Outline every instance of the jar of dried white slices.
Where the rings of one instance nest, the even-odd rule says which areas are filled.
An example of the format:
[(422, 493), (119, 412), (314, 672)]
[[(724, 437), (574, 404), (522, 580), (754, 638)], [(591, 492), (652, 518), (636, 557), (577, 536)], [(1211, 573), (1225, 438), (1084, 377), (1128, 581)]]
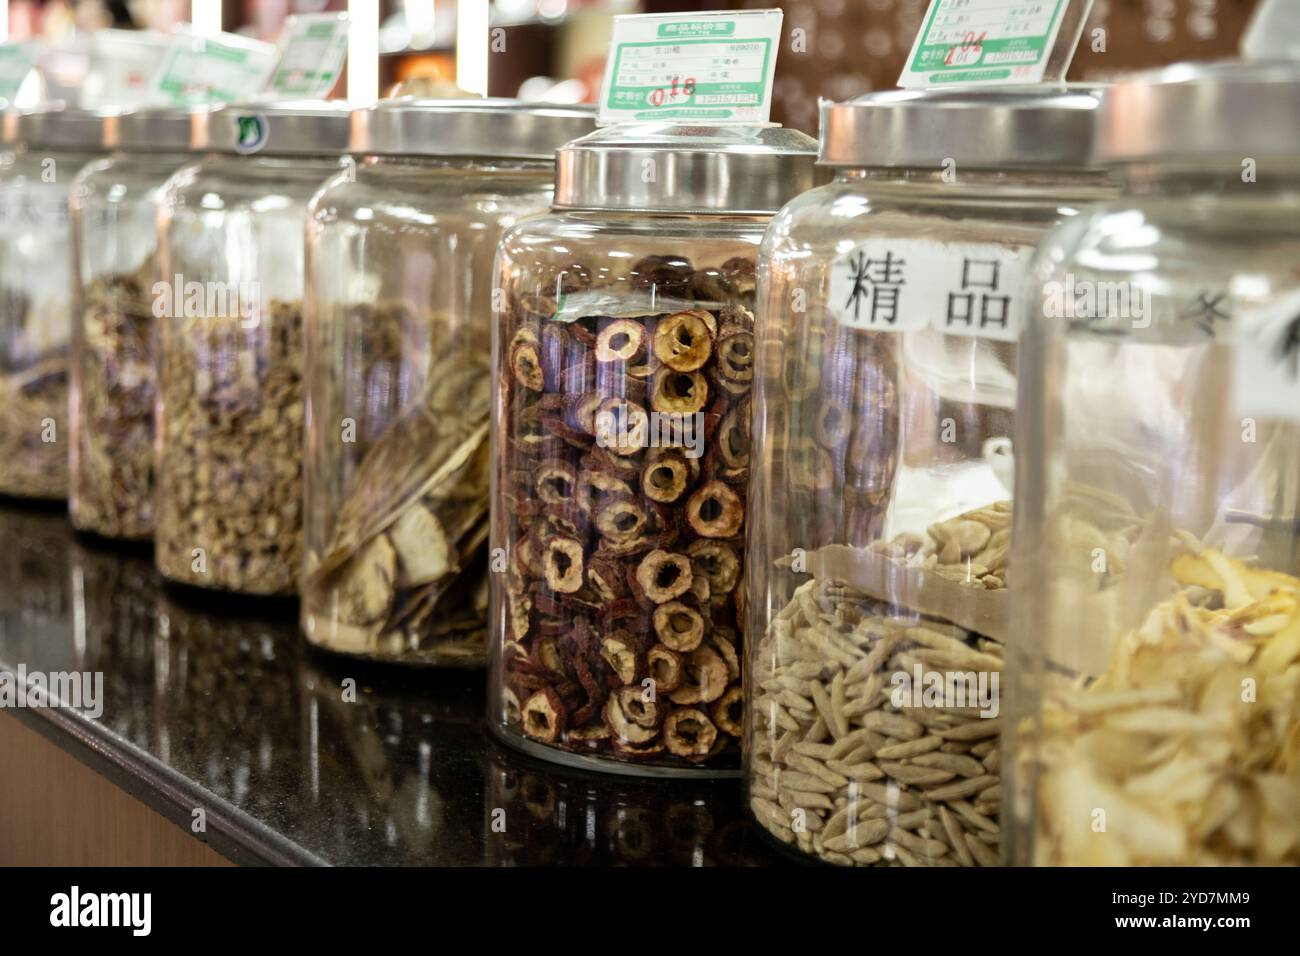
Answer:
[(1004, 754), (1009, 801), (1004, 821), (1010, 863), (1048, 865), (1300, 864), (1300, 268), (1300, 65), (1215, 64), (1135, 77), (1111, 90), (1101, 113), (1098, 157), (1123, 173), (1125, 196), (1062, 225), (1042, 243), (1029, 283), (1043, 297), (1023, 340), (1013, 575), (1019, 595), (1012, 633)]
[(993, 865), (999, 858), (1001, 672), (1006, 625), (1017, 348), (1024, 270), (1039, 238), (1064, 215), (1113, 193), (1089, 160), (1098, 96), (1093, 90), (1041, 88), (990, 92), (889, 92), (823, 108), (821, 163), (837, 168), (835, 182), (794, 199), (771, 223), (760, 252), (751, 502), (765, 520), (750, 524), (747, 781), (750, 811), (768, 833), (806, 855), (836, 865)]

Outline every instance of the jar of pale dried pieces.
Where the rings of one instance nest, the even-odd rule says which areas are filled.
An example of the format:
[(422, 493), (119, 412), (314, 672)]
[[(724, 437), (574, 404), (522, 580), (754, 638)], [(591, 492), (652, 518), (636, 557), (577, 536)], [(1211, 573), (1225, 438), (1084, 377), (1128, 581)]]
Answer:
[(0, 495), (56, 500), (67, 497), (70, 435), (68, 416), (69, 343), (72, 314), (68, 210), (70, 189), (82, 167), (101, 156), (103, 114), (49, 106), (29, 111), (8, 111), (4, 117), (5, 152), (0, 160)]
[(1006, 627), (1017, 337), (1023, 311), (1022, 276), (1035, 243), (1054, 222), (1110, 192), (1089, 162), (1098, 95), (1088, 90), (1043, 88), (989, 92), (889, 92), (823, 107), (821, 161), (837, 170), (835, 182), (797, 198), (774, 219), (762, 245), (756, 338), (755, 427), (751, 505), (764, 518), (750, 527), (748, 803), (756, 820), (779, 841), (821, 861), (844, 865), (992, 865), (998, 861), (1000, 685)]
[(814, 142), (800, 133), (775, 127), (707, 128), (655, 125), (606, 128), (559, 150), (554, 213), (519, 224), (503, 239), (498, 258), (501, 299), (493, 341), (494, 369), (492, 548), (501, 570), (491, 575), (492, 674), (488, 721), (509, 743), (562, 762), (637, 773), (736, 773), (742, 729), (743, 542), (746, 522), (756, 249), (764, 227), (776, 208), (814, 183)]
[(156, 562), (163, 575), (174, 582), (259, 595), (293, 595), (301, 567), (301, 469), (303, 441), (303, 352), (304, 226), (307, 206), (315, 191), (348, 160), (349, 110), (342, 104), (298, 102), (227, 107), (195, 118), (195, 145), (211, 154), (177, 172), (166, 184), (159, 205), (160, 318), (156, 486)]
[(191, 158), (191, 111), (151, 107), (104, 118), (104, 143), (113, 153), (84, 167), (73, 186), (70, 202), (73, 254), (73, 295), (69, 514), (76, 528), (111, 538), (145, 539), (153, 535), (153, 447), (156, 382), (154, 352), (158, 272), (155, 208), (166, 180)]
[(1025, 328), (1022, 391), (1013, 573), (1020, 593), (1014, 625), (1004, 749), (1009, 801), (1004, 821), (1012, 863), (1078, 866), (1300, 864), (1300, 269), (1300, 64), (1177, 66), (1114, 87), (1102, 110), (1099, 158), (1120, 171), (1125, 195), (1061, 226), (1043, 241), (1030, 280), (1042, 299)]
[(308, 359), (302, 627), (309, 642), (333, 650), (414, 664), (481, 668), (486, 663), (490, 371), (493, 259), (501, 234), (522, 216), (546, 211), (552, 197), (555, 148), (593, 128), (594, 114), (586, 108), (547, 107), (497, 99), (447, 101), (396, 99), (354, 113), (353, 150), (359, 165), (336, 175), (313, 200), (308, 221), (306, 325)]

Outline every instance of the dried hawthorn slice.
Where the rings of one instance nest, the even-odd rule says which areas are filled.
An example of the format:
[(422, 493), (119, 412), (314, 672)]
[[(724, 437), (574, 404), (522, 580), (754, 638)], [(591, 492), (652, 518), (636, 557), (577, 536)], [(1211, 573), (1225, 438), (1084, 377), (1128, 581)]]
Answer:
[(566, 462), (548, 461), (539, 466), (535, 480), (535, 488), (542, 501), (551, 504), (570, 504), (574, 502), (578, 479), (576, 468)]
[(734, 297), (746, 297), (754, 294), (756, 287), (756, 261), (739, 255), (725, 261), (718, 269), (725, 288)]
[(647, 727), (639, 725), (629, 718), (623, 708), (620, 694), (611, 694), (605, 704), (605, 719), (616, 741), (624, 744), (639, 745), (648, 744), (658, 736), (659, 731), (657, 727), (651, 726)]
[(712, 315), (698, 309), (671, 314), (656, 325), (653, 338), (654, 355), (668, 368), (681, 372), (690, 372), (701, 368), (708, 362), (713, 350), (713, 337), (707, 319), (712, 320)]
[(691, 414), (702, 411), (707, 406), (709, 391), (707, 380), (703, 374), (697, 371), (683, 372), (668, 368), (662, 368), (655, 374), (651, 396), (651, 405), (653, 410), (664, 413)]
[(641, 479), (641, 486), (646, 497), (657, 503), (672, 503), (679, 499), (686, 489), (690, 479), (690, 468), (683, 456), (669, 452), (649, 460), (643, 468)]
[(528, 341), (519, 341), (512, 347), (510, 355), (510, 365), (514, 378), (520, 385), (529, 390), (539, 392), (543, 390), (545, 382), (539, 350), (537, 343)]
[(706, 576), (709, 581), (712, 595), (716, 597), (728, 595), (735, 587), (739, 579), (740, 569), (740, 559), (734, 547), (726, 542), (710, 540), (696, 540), (687, 547), (686, 552), (691, 559), (694, 573)]
[(527, 293), (518, 297), (517, 304), (517, 311), (523, 318), (534, 321), (553, 319), (557, 309), (556, 300), (550, 296), (531, 293)]
[(582, 544), (578, 540), (556, 536), (543, 542), (543, 554), (542, 558), (546, 585), (552, 590), (562, 593), (574, 593), (582, 587), (584, 575), (584, 558)]
[(522, 710), (518, 696), (514, 691), (507, 687), (502, 688), (501, 697), (502, 712), (506, 722), (511, 725), (519, 724), (522, 719)]
[(637, 668), (637, 656), (635, 642), (628, 632), (616, 632), (603, 640), (601, 646), (601, 655), (621, 683), (625, 685), (632, 684), (636, 678)]
[(700, 757), (709, 755), (717, 737), (717, 729), (709, 718), (703, 711), (693, 708), (680, 708), (670, 713), (665, 720), (663, 730), (664, 742), (669, 752), (677, 756), (686, 757)]
[(655, 604), (662, 604), (675, 599), (690, 590), (693, 573), (689, 557), (656, 548), (640, 561), (635, 573), (635, 580), (647, 598)]
[(739, 687), (733, 687), (715, 702), (712, 712), (714, 723), (727, 734), (738, 738), (743, 736), (743, 690)]
[(586, 574), (589, 585), (602, 602), (612, 602), (627, 592), (621, 568), (617, 562), (594, 557), (588, 563)]
[(614, 542), (626, 542), (642, 534), (647, 529), (648, 519), (645, 509), (636, 501), (630, 498), (616, 498), (607, 501), (597, 508), (595, 518), (595, 527), (602, 537)]
[(618, 456), (626, 457), (638, 454), (647, 446), (649, 434), (649, 419), (647, 413), (640, 405), (622, 398), (610, 398), (602, 401), (597, 408), (594, 418), (596, 444), (603, 450)]
[(656, 740), (644, 745), (636, 745), (624, 743), (615, 737), (612, 741), (612, 748), (615, 754), (629, 761), (650, 759), (663, 753), (664, 745), (662, 741)]
[(655, 633), (661, 643), (674, 651), (683, 652), (690, 652), (699, 647), (704, 637), (705, 623), (699, 612), (680, 601), (670, 601), (655, 608), (652, 619)]
[(691, 293), (696, 300), (707, 302), (720, 302), (727, 297), (727, 291), (721, 274), (716, 267), (706, 267), (695, 271), (691, 285)]
[(748, 402), (741, 402), (731, 409), (722, 420), (715, 438), (715, 446), (724, 465), (732, 469), (747, 469), (750, 461), (750, 430), (749, 425), (750, 411)]
[(622, 710), (628, 720), (641, 727), (650, 728), (657, 726), (659, 719), (659, 709), (654, 699), (647, 700), (645, 690), (640, 687), (623, 687), (616, 692)]
[(754, 347), (753, 333), (745, 331), (735, 330), (723, 334), (717, 345), (717, 369), (721, 377), (733, 382), (750, 383), (753, 377)]
[(729, 684), (727, 664), (715, 650), (707, 645), (701, 645), (688, 656), (683, 667), (683, 681), (669, 696), (674, 703), (682, 705), (711, 702), (721, 697)]
[(655, 644), (647, 653), (647, 671), (650, 678), (654, 683), (657, 693), (670, 693), (680, 686), (683, 676), (683, 665), (680, 655), (663, 645)]
[(692, 530), (702, 538), (732, 538), (740, 532), (744, 517), (744, 509), (740, 498), (730, 486), (718, 479), (705, 483), (690, 496), (687, 503), (687, 520)]
[(559, 694), (552, 687), (546, 687), (534, 693), (524, 704), (521, 713), (521, 726), (524, 733), (528, 736), (543, 742), (555, 742), (564, 731), (567, 721), (567, 711)]
[(579, 430), (589, 436), (595, 436), (595, 418), (598, 407), (603, 399), (601, 395), (595, 392), (575, 396), (571, 395), (565, 397), (563, 405), (563, 419), (571, 427)]
[(633, 289), (641, 290), (654, 288), (658, 296), (684, 296), (689, 289), (695, 271), (689, 260), (681, 256), (669, 255), (648, 255), (637, 261), (628, 276), (628, 285)]
[(729, 678), (734, 681), (739, 679), (741, 674), (740, 661), (733, 642), (735, 635), (730, 629), (718, 628), (711, 634), (710, 641), (723, 658), (727, 666)]
[(645, 327), (638, 322), (630, 319), (613, 319), (601, 329), (596, 338), (595, 355), (598, 362), (606, 363), (615, 362), (632, 362), (643, 356), (646, 336)]

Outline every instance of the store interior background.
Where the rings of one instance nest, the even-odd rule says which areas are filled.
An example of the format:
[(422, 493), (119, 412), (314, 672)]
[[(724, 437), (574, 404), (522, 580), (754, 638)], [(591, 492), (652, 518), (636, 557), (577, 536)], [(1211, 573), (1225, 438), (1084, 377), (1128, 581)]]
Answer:
[[(577, 102), (593, 100), (601, 78), (612, 16), (625, 13), (782, 7), (787, 37), (777, 66), (772, 119), (815, 135), (819, 98), (842, 100), (870, 90), (893, 88), (927, 5), (927, 0), (191, 0), (0, 0), (0, 20), (10, 40), (42, 39), (56, 55), (47, 64), (74, 88), (89, 34), (96, 29), (170, 29), (177, 23), (192, 22), (199, 31), (218, 29), (273, 42), (290, 14), (348, 10), (353, 18), (354, 73), (378, 78), (352, 85), (352, 94), (372, 86), (385, 93), (396, 83), (420, 78), (431, 84), (454, 84), (457, 79), (457, 49), (462, 49), (462, 71), (474, 60), (480, 70), (486, 63), (489, 94)], [(1093, 82), (1138, 69), (1181, 61), (1230, 58), (1257, 0), (1096, 0), (1068, 77)], [(504, 49), (487, 50), (488, 31), (500, 27)], [(346, 74), (334, 91), (336, 98), (350, 95)]]

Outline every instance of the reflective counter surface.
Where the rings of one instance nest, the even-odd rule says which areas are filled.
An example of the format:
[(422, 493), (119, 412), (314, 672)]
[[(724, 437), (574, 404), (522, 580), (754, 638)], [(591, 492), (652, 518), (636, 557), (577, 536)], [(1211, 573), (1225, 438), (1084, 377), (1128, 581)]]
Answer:
[(409, 671), (321, 654), (305, 647), (297, 633), (295, 605), (246, 602), (226, 596), (176, 592), (160, 584), (147, 549), (117, 547), (76, 535), (60, 510), (0, 502), (0, 668), (15, 673), (99, 672), (104, 676), (100, 717), (67, 708), (6, 708), (0, 719), (15, 716), (187, 830), (201, 808), (207, 831), (199, 836), (225, 856), (240, 863), (488, 865), (750, 865), (779, 860), (744, 817), (738, 781), (657, 781), (580, 774), (529, 759), (490, 739), (484, 728), (483, 675), (476, 673)]

